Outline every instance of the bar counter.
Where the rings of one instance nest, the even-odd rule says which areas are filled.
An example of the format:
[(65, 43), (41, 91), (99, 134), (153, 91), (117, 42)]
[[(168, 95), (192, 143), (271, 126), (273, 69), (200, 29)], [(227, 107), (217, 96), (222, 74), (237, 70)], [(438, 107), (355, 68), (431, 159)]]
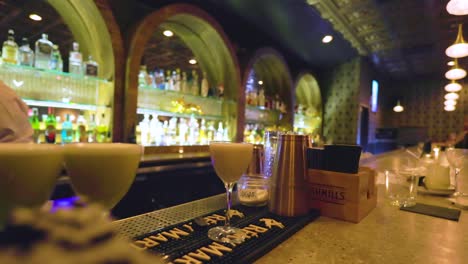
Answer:
[[(397, 207), (389, 205), (384, 196), (384, 187), (382, 183), (382, 174), (378, 175), (378, 200), (377, 207), (358, 224), (351, 223), (322, 216), (312, 222), (255, 262), (259, 264), (268, 263), (425, 263), (465, 263), (468, 259), (468, 212), (462, 210), (459, 222), (408, 212), (400, 211)], [(123, 235), (130, 237), (142, 234), (224, 208), (226, 197), (222, 194), (180, 205), (113, 222)], [(378, 171), (391, 166), (404, 150), (398, 150), (369, 158), (360, 164), (374, 168)], [(418, 194), (417, 202), (448, 207), (453, 207), (446, 197), (441, 197)]]

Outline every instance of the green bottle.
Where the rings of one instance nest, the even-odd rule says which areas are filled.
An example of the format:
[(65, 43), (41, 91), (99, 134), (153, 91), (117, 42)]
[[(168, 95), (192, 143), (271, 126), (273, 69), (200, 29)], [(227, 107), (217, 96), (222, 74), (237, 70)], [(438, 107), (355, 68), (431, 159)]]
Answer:
[(56, 139), (56, 120), (55, 116), (52, 111), (52, 109), (50, 106), (48, 109), (48, 113), (47, 117), (45, 121), (46, 128), (45, 133), (46, 142), (49, 143), (55, 143)]
[(33, 108), (32, 111), (33, 113), (29, 120), (34, 133), (33, 134), (33, 139), (35, 143), (39, 143), (40, 127), (40, 122), (37, 108)]

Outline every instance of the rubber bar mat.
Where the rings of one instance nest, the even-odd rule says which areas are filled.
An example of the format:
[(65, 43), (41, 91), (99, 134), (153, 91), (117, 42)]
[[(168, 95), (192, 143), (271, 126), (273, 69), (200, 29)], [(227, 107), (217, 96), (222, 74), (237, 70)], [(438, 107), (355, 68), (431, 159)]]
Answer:
[(283, 217), (270, 213), (267, 208), (256, 208), (241, 206), (235, 206), (231, 212), (231, 225), (243, 229), (247, 235), (247, 239), (239, 244), (225, 244), (213, 241), (207, 237), (208, 230), (212, 227), (224, 224), (224, 210), (218, 210), (204, 216), (163, 228), (134, 238), (131, 245), (141, 250), (146, 250), (156, 254), (160, 254), (170, 263), (218, 263), (222, 264), (235, 263), (250, 263), (262, 256), (319, 216), (319, 211), (313, 210), (307, 215), (299, 217)]

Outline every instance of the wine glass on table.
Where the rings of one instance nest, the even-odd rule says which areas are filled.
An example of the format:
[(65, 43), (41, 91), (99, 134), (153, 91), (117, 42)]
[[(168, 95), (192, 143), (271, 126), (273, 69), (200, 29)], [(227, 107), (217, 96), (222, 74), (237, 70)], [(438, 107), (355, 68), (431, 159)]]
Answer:
[(225, 141), (211, 141), (209, 147), (212, 164), (218, 177), (222, 180), (226, 189), (227, 199), (227, 207), (224, 226), (219, 226), (211, 228), (208, 232), (208, 237), (215, 241), (233, 244), (237, 244), (245, 240), (246, 234), (241, 229), (230, 226), (230, 212), (232, 201), (232, 191), (234, 186), (241, 176), (246, 170), (252, 158), (253, 150), (253, 145), (249, 143), (237, 143)]
[(459, 175), (464, 166), (464, 162), (466, 153), (467, 150), (450, 147), (446, 149), (446, 154), (447, 160), (454, 171), (454, 183), (455, 191), (452, 195), (456, 197), (463, 196), (468, 196), (468, 194), (459, 191), (460, 186), (459, 181)]

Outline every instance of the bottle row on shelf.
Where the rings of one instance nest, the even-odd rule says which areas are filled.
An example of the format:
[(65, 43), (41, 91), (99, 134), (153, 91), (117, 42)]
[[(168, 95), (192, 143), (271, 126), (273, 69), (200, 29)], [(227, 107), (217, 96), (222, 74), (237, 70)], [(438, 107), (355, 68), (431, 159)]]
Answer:
[(160, 116), (153, 114), (145, 113), (143, 116), (143, 120), (139, 123), (136, 129), (137, 135), (137, 143), (144, 145), (164, 146), (177, 145), (206, 145), (213, 140), (230, 140), (229, 129), (228, 124), (222, 121), (218, 121), (201, 119), (197, 119), (193, 116), (188, 118)]
[[(105, 113), (101, 113), (100, 117), (96, 119), (96, 113), (87, 112), (86, 115), (80, 112), (78, 116), (68, 112), (61, 115), (56, 115), (54, 109), (51, 107), (47, 107), (47, 114), (43, 114), (41, 115), (38, 108), (34, 108), (30, 109), (29, 120), (34, 132), (33, 137), (34, 142), (39, 143), (63, 143), (61, 144), (79, 142), (97, 142), (101, 143), (110, 141), (109, 121), (106, 117)], [(88, 119), (84, 117), (88, 115)]]
[(191, 94), (196, 96), (209, 97), (215, 97), (219, 98), (224, 96), (224, 88), (223, 84), (219, 84), (216, 86), (210, 85), (205, 72), (202, 74), (201, 79), (196, 69), (188, 72), (182, 71), (178, 68), (173, 70), (157, 69), (148, 72), (146, 65), (141, 65), (138, 77), (138, 82), (139, 88), (149, 88), (181, 92), (187, 94)]
[[(20, 65), (34, 67), (38, 69), (58, 71), (63, 73), (63, 62), (59, 46), (50, 41), (47, 34), (42, 34), (42, 37), (35, 42), (35, 50), (33, 51), (30, 46), (29, 41), (26, 37), (23, 37), (20, 47), (15, 40), (14, 29), (9, 29), (7, 40), (3, 43), (1, 56), (3, 63), (15, 64)], [(78, 75), (97, 76), (99, 66), (97, 62), (93, 60), (91, 55), (89, 56), (87, 61), (83, 62), (83, 58), (82, 54), (79, 50), (79, 45), (77, 42), (73, 42), (73, 49), (69, 52), (68, 67), (69, 74), (70, 73)]]

